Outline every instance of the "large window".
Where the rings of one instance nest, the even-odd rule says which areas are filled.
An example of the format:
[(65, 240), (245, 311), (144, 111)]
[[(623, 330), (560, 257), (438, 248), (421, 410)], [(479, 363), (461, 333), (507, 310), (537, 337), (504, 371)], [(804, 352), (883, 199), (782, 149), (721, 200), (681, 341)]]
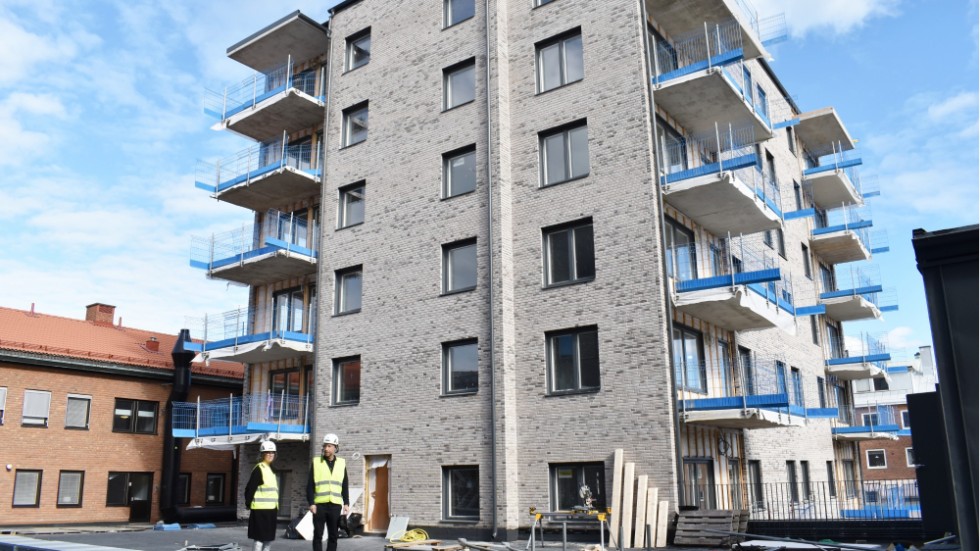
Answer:
[(546, 285), (552, 285), (593, 280), (595, 275), (595, 261), (593, 227), (592, 220), (588, 219), (544, 230), (545, 278)]
[(478, 391), (478, 344), (476, 339), (447, 343), (443, 343), (443, 384), (444, 394), (470, 393)]
[(361, 266), (357, 266), (336, 272), (336, 282), (335, 313), (339, 315), (358, 312), (361, 310), (362, 286), (362, 270)]
[(792, 389), (792, 403), (799, 406), (803, 406), (804, 404), (803, 386), (802, 381), (802, 375), (800, 369), (791, 366), (790, 370)]
[(13, 507), (38, 507), (40, 493), (42, 474), (42, 470), (35, 470), (17, 469), (15, 474), (13, 502)]
[(124, 432), (144, 434), (156, 434), (158, 403), (154, 402), (128, 399), (116, 398), (115, 402), (113, 424), (113, 432)]
[(881, 449), (874, 449), (870, 450), (866, 450), (867, 462), (867, 467), (870, 469), (883, 469), (887, 468), (887, 463), (885, 450)]
[(211, 505), (223, 505), (225, 501), (225, 474), (221, 473), (208, 473), (206, 480), (206, 504)]
[(346, 43), (346, 70), (351, 70), (369, 63), (371, 51), (371, 29), (367, 28), (347, 38)]
[(343, 111), (343, 138), (342, 143), (343, 147), (350, 146), (365, 141), (368, 134), (368, 114), (369, 116), (368, 102), (365, 102), (348, 108)]
[(303, 332), (304, 326), (304, 308), (303, 291), (300, 287), (274, 292), (273, 297), (274, 318), (273, 321), (273, 330), (279, 332), (289, 331), (290, 332)]
[(546, 335), (548, 356), (550, 391), (554, 393), (598, 390), (600, 386), (598, 331), (595, 326), (550, 333)]
[(537, 54), (538, 92), (544, 92), (583, 79), (584, 75), (582, 38), (580, 28), (540, 43), (536, 46)]
[(361, 361), (359, 356), (339, 359), (334, 360), (334, 371), (333, 375), (334, 387), (334, 405), (355, 405), (359, 403), (360, 391), (361, 367)]
[(444, 94), (444, 100), (443, 107), (445, 111), (473, 101), (475, 97), (475, 59), (470, 59), (447, 68), (443, 70)]
[(299, 416), (301, 404), (299, 396), (300, 390), (300, 373), (298, 369), (293, 369), (274, 371), (270, 373), (269, 382), (269, 389), (270, 395), (266, 405), (268, 418), (273, 419), (285, 418), (290, 419), (295, 419)]
[(84, 472), (80, 471), (60, 471), (59, 476), (57, 507), (80, 507), (82, 503), (82, 493), (84, 478)]
[(339, 189), (339, 207), (338, 228), (344, 228), (364, 223), (365, 207), (365, 184), (361, 182)]
[(449, 27), (473, 17), (475, 13), (475, 0), (444, 0), (444, 27)]
[(91, 396), (69, 394), (67, 398), (65, 425), (66, 428), (89, 429), (89, 422), (91, 402)]
[(714, 479), (714, 470), (713, 459), (704, 457), (684, 457), (683, 461), (685, 489), (685, 501), (684, 505), (697, 507), (699, 509), (714, 509), (716, 505), (716, 497)]
[(667, 265), (668, 275), (680, 281), (686, 281), (697, 278), (697, 267), (695, 241), (693, 232), (676, 221), (670, 218), (665, 218), (665, 245), (667, 249)]
[(443, 246), (443, 293), (451, 293), (475, 289), (477, 282), (477, 248), (475, 239), (448, 244)]
[(551, 487), (551, 510), (571, 510), (574, 506), (584, 506), (584, 500), (580, 495), (580, 490), (587, 485), (593, 500), (591, 508), (601, 511), (605, 510), (607, 502), (605, 486), (605, 465), (601, 462), (554, 464), (549, 465)]
[(50, 407), (51, 393), (47, 391), (25, 390), (22, 414), (22, 425), (47, 427), (48, 423)]
[(447, 153), (443, 155), (443, 197), (448, 198), (474, 191), (476, 187), (476, 153), (475, 144), (461, 149)]
[[(676, 131), (663, 119), (658, 116), (656, 120), (657, 133), (661, 141), (660, 146), (663, 150), (662, 155), (666, 166), (662, 167), (670, 173), (674, 173), (682, 171), (688, 168), (686, 143), (682, 136)], [(706, 161), (712, 161), (710, 158)]]
[(590, 173), (588, 134), (586, 122), (578, 122), (573, 125), (547, 131), (540, 134), (541, 176), (542, 185), (547, 186), (586, 176)]
[(748, 466), (749, 484), (750, 500), (752, 504), (752, 509), (756, 511), (765, 509), (764, 490), (761, 463), (759, 460), (748, 460)]
[(443, 467), (443, 518), (447, 520), (479, 520), (480, 512), (479, 472), (479, 466), (454, 466), (450, 467)]
[(148, 502), (152, 496), (153, 478), (153, 473), (127, 472), (113, 472), (109, 471), (106, 495), (106, 506), (128, 506), (135, 502)]
[(693, 329), (675, 324), (672, 328), (674, 363), (676, 382), (678, 388), (700, 393), (705, 393), (707, 388), (706, 373), (703, 350), (703, 338), (701, 333)]

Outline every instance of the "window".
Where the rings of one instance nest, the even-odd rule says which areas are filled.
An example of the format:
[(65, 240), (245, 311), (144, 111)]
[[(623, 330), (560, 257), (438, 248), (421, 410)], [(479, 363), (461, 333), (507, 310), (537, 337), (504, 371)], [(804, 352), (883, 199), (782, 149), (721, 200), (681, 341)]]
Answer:
[(476, 240), (472, 239), (443, 246), (443, 293), (451, 293), (475, 289), (477, 282), (477, 257)]
[(844, 480), (845, 492), (847, 497), (854, 497), (857, 493), (857, 478), (856, 465), (854, 459), (843, 459), (841, 462), (844, 473)]
[(82, 492), (84, 477), (84, 472), (80, 471), (60, 471), (59, 476), (57, 507), (80, 507), (82, 503)]
[(361, 311), (362, 287), (362, 266), (355, 267), (342, 270), (336, 272), (336, 295), (335, 300), (336, 308), (335, 313), (338, 315), (342, 314), (355, 313)]
[(176, 487), (174, 493), (175, 505), (188, 505), (190, 502), (191, 473), (179, 473), (177, 479)]
[(443, 344), (443, 384), (444, 394), (472, 393), (478, 390), (478, 344), (476, 339), (467, 340)]
[(883, 469), (887, 468), (887, 463), (884, 449), (866, 450), (867, 460), (867, 465), (869, 469)]
[[(761, 86), (757, 86), (755, 102), (756, 111), (768, 121), (769, 115), (767, 97), (766, 93)], [(771, 177), (775, 178), (775, 173), (771, 173)]]
[(359, 356), (354, 357), (334, 360), (334, 405), (355, 405), (359, 403), (361, 368), (361, 361)]
[(553, 285), (594, 280), (595, 270), (594, 241), (592, 220), (588, 219), (544, 230), (544, 247), (545, 285)]
[(551, 510), (556, 511), (562, 510), (566, 511), (578, 506), (584, 506), (584, 500), (580, 495), (580, 490), (587, 485), (593, 500), (591, 508), (602, 511), (606, 508), (607, 500), (605, 492), (605, 465), (601, 462), (585, 463), (555, 464), (549, 465), (550, 478)]
[(343, 111), (343, 138), (342, 145), (345, 147), (357, 144), (366, 140), (368, 132), (368, 101), (351, 107)]
[(703, 338), (701, 332), (674, 323), (672, 331), (675, 376), (677, 388), (702, 393), (706, 392), (707, 385), (706, 378), (706, 368), (703, 351)]
[(5, 401), (6, 403), (7, 388), (5, 387), (0, 387), (0, 426), (4, 425)]
[(796, 208), (797, 211), (803, 210), (803, 203), (802, 188), (798, 182), (794, 181), (793, 184), (794, 195)]
[(765, 509), (763, 480), (760, 460), (748, 460), (749, 489), (751, 501), (753, 506), (753, 510), (761, 510)]
[(598, 346), (598, 330), (594, 326), (550, 333), (546, 335), (549, 372), (549, 386), (552, 393), (598, 390), (600, 385)]
[(878, 413), (866, 413), (862, 415), (862, 425), (865, 426), (872, 427), (880, 425)]
[(128, 506), (136, 502), (148, 502), (151, 498), (153, 486), (153, 473), (129, 472), (113, 472), (109, 471), (106, 495), (106, 506)]
[(277, 332), (303, 332), (304, 312), (305, 312), (303, 296), (303, 291), (300, 287), (273, 292), (273, 305), (274, 311), (273, 330)]
[(787, 485), (789, 486), (790, 498), (792, 502), (799, 502), (799, 491), (797, 474), (796, 461), (786, 461)]
[(586, 176), (590, 173), (587, 124), (581, 122), (571, 126), (540, 134), (541, 176), (542, 185), (547, 186)]
[(824, 378), (818, 376), (817, 379), (818, 401), (820, 408), (825, 408), (827, 407), (825, 386), (825, 382)]
[(911, 447), (906, 447), (905, 450), (907, 466), (913, 468), (917, 466), (915, 459), (914, 449)]
[(888, 381), (883, 378), (874, 378), (873, 381), (873, 387), (874, 391), (885, 391), (889, 390)]
[(809, 248), (805, 244), (801, 244), (801, 249), (803, 261), (803, 265), (805, 277), (812, 280), (812, 268)]
[(448, 198), (474, 191), (476, 187), (476, 149), (474, 144), (465, 148), (444, 154), (443, 159), (443, 197)]
[(790, 127), (786, 127), (786, 132), (787, 142), (788, 148), (790, 152), (794, 153), (796, 152), (796, 148), (794, 130), (792, 126), (788, 126)]
[(901, 413), (901, 425), (902, 429), (910, 429), (910, 424), (909, 411), (904, 409)]
[(836, 290), (833, 271), (828, 267), (822, 264), (819, 265), (820, 275), (822, 292), (831, 292)]
[(828, 485), (828, 493), (830, 497), (836, 497), (837, 495), (836, 479), (834, 469), (833, 461), (827, 461), (826, 464), (827, 475)]
[(457, 520), (478, 521), (480, 515), (479, 466), (454, 466), (452, 467), (443, 467), (443, 518), (447, 520)]
[(788, 391), (786, 373), (786, 365), (781, 361), (776, 360), (775, 364), (777, 393), (786, 394), (788, 400), (790, 397)]
[(774, 230), (776, 239), (776, 248), (779, 254), (784, 258), (786, 258), (785, 240), (784, 233), (781, 227)]
[(817, 318), (814, 316), (809, 316), (811, 331), (811, 339), (813, 344), (819, 346), (820, 344), (819, 332)]
[(537, 52), (538, 92), (544, 92), (574, 82), (582, 80), (584, 76), (582, 39), (580, 28), (553, 39), (540, 43), (536, 47)]
[(801, 473), (801, 478), (803, 498), (807, 500), (811, 499), (812, 496), (811, 483), (809, 461), (800, 461)]
[(349, 71), (364, 65), (368, 63), (370, 59), (371, 47), (371, 40), (370, 27), (346, 38), (346, 70)]
[(802, 406), (804, 405), (804, 398), (801, 371), (797, 368), (791, 367), (792, 396), (792, 400), (795, 405)]
[(763, 235), (763, 240), (764, 244), (768, 246), (770, 249), (774, 248), (773, 230), (766, 230)]
[(65, 427), (70, 428), (88, 429), (90, 412), (91, 400), (90, 396), (77, 395), (69, 394), (67, 400)]
[(42, 474), (42, 470), (29, 470), (17, 469), (15, 475), (13, 501), (12, 505), (15, 507), (38, 507), (40, 493)]
[(116, 398), (115, 403), (113, 425), (113, 432), (128, 432), (144, 434), (156, 434), (158, 403), (154, 402)]
[(29, 426), (40, 426), (47, 427), (50, 405), (51, 393), (48, 391), (25, 390), (22, 414), (22, 424)]
[(267, 417), (271, 419), (297, 419), (300, 411), (300, 401), (299, 397), (300, 385), (300, 376), (299, 369), (294, 369), (271, 371), (269, 379), (269, 397), (265, 404)]
[(473, 101), (475, 97), (475, 59), (470, 59), (443, 70), (444, 96), (443, 107), (445, 111)]
[(662, 118), (657, 115), (656, 120), (657, 133), (660, 138), (663, 151), (662, 156), (665, 160), (666, 167), (663, 167), (670, 173), (675, 173), (688, 169), (687, 156), (687, 146), (682, 136), (676, 131)]
[(712, 459), (699, 457), (697, 458), (683, 457), (683, 474), (685, 485), (683, 505), (695, 507), (699, 509), (714, 509), (716, 505), (716, 497), (714, 479), (714, 468)]
[(740, 345), (737, 350), (738, 358), (744, 379), (745, 391), (747, 395), (755, 395), (755, 385), (754, 387), (755, 376), (753, 364), (753, 354), (751, 350)]
[(365, 209), (365, 184), (361, 182), (339, 189), (340, 198), (339, 201), (340, 211), (338, 228), (346, 228), (364, 223)]
[(206, 481), (206, 504), (211, 505), (223, 505), (225, 501), (225, 474), (221, 473), (208, 473)]
[(667, 267), (668, 275), (680, 281), (695, 279), (697, 275), (697, 265), (695, 244), (693, 232), (676, 221), (670, 218), (665, 218), (665, 245), (667, 249)]
[(444, 0), (444, 27), (450, 27), (456, 24), (473, 17), (475, 13), (475, 0)]

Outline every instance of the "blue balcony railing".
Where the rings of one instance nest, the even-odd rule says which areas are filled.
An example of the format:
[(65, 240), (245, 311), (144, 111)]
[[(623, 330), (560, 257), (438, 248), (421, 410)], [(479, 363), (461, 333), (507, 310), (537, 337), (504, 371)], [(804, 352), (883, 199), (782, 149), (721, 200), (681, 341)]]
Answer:
[(846, 231), (851, 231), (857, 236), (861, 243), (869, 252), (873, 250), (870, 233), (870, 229), (873, 225), (870, 210), (867, 206), (844, 206), (840, 208), (828, 210), (815, 209), (814, 216), (815, 226), (811, 233), (815, 237)]
[(696, 29), (687, 34), (675, 37), (673, 41), (657, 40), (655, 45), (652, 83), (658, 85), (694, 73), (740, 60), (743, 56), (741, 24), (735, 19), (714, 25), (705, 23), (703, 28)]
[(173, 436), (179, 438), (196, 438), (200, 437), (274, 432), (279, 433), (308, 434), (310, 430), (309, 407), (309, 397), (304, 395), (293, 395), (281, 393), (259, 393), (214, 400), (193, 402), (174, 402), (172, 406)]
[(314, 178), (320, 178), (321, 170), (319, 166), (320, 148), (309, 143), (289, 145), (284, 139), (254, 145), (228, 158), (215, 162), (198, 161), (195, 187), (217, 194), (241, 184), (248, 184), (257, 179), (285, 168), (290, 168), (307, 174)]
[(883, 371), (887, 371), (887, 363), (892, 359), (887, 342), (884, 338), (863, 333), (858, 337), (851, 339), (842, 339), (831, 334), (828, 345), (830, 358), (825, 361), (827, 366), (837, 366), (859, 364), (872, 364)]
[(803, 175), (807, 176), (828, 171), (845, 169), (861, 165), (863, 162), (858, 153), (854, 150), (842, 150), (840, 144), (833, 144), (834, 152), (819, 159), (817, 164), (804, 170)]
[(316, 70), (294, 74), (293, 60), (289, 57), (286, 64), (268, 71), (256, 73), (239, 83), (218, 91), (206, 90), (204, 112), (220, 120), (225, 120), (274, 96), (292, 88), (323, 102), (323, 97), (315, 97), (318, 78)]
[[(316, 308), (307, 308), (300, 292), (278, 294), (274, 299), (272, 307), (258, 308), (241, 308), (214, 315), (207, 315), (200, 321), (202, 333), (194, 335), (203, 342), (187, 343), (188, 348), (194, 352), (205, 353), (226, 349), (235, 350), (242, 346), (257, 343), (266, 343), (273, 340), (278, 340), (312, 346), (316, 329)], [(308, 302), (315, 305), (315, 296)]]
[(240, 228), (205, 237), (193, 236), (190, 254), (190, 266), (210, 271), (243, 263), (270, 253), (281, 251), (316, 259), (317, 251), (318, 228), (315, 223), (310, 231), (308, 219), (304, 213), (284, 213), (273, 210), (265, 213), (262, 224), (244, 225)]
[(833, 422), (832, 430), (833, 434), (856, 436), (863, 436), (888, 435), (897, 436), (901, 428), (898, 410), (892, 405), (875, 405), (871, 406), (852, 407), (841, 409), (837, 420)]

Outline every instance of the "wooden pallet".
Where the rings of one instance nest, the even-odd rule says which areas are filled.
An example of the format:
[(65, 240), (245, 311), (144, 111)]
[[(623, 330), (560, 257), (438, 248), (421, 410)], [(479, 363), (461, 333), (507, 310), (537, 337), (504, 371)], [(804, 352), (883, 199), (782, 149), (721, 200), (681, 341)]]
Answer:
[(726, 545), (731, 541), (729, 536), (705, 532), (706, 529), (724, 531), (731, 531), (739, 525), (740, 513), (732, 510), (695, 510), (693, 511), (683, 511), (679, 514), (674, 541), (675, 545), (696, 545), (705, 546)]

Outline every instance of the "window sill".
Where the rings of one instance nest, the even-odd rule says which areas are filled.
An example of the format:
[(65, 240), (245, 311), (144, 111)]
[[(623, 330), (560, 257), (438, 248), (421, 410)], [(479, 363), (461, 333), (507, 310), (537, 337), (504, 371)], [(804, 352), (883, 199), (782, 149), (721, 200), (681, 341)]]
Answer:
[(545, 397), (560, 397), (577, 395), (598, 394), (602, 388), (590, 388), (592, 389), (569, 390), (555, 391), (551, 391), (546, 394)]
[(336, 403), (330, 405), (329, 407), (334, 408), (351, 407), (359, 405), (359, 400), (358, 402), (354, 402)]
[(584, 81), (584, 78), (582, 78), (577, 80), (565, 83), (546, 90), (538, 91), (535, 94), (536, 97), (558, 90), (563, 89)]
[(588, 178), (591, 174), (590, 172), (583, 175), (555, 182), (543, 184), (539, 185), (539, 189), (543, 189), (555, 187), (563, 184), (576, 181), (581, 180)]
[(343, 76), (358, 70), (359, 69), (368, 65), (369, 65), (370, 61), (366, 61), (366, 62), (362, 64), (355, 67), (350, 68), (346, 68), (342, 73), (342, 77)]
[(451, 199), (468, 195), (476, 193), (476, 187), (472, 190), (458, 193), (451, 195), (442, 196), (441, 201), (446, 201)]
[(441, 524), (466, 525), (474, 525), (479, 523), (481, 521), (478, 519), (442, 519), (438, 522)]
[(43, 424), (22, 423), (21, 426), (23, 428), (36, 428), (47, 429), (48, 427), (47, 423)]
[(345, 150), (356, 146), (365, 142), (366, 142), (367, 138), (364, 139), (354, 143), (343, 145), (339, 148), (340, 151)]
[(73, 427), (67, 426), (66, 425), (65, 430), (67, 430), (86, 431), (90, 430), (90, 427)]
[(442, 29), (443, 31), (456, 27), (465, 22), (474, 19), (475, 16), (470, 16), (466, 18), (451, 24), (443, 27)]
[(336, 231), (339, 231), (360, 226), (364, 224), (363, 220), (362, 222), (358, 222), (349, 224), (348, 225), (340, 226), (336, 228)]
[(455, 295), (467, 292), (474, 291), (476, 288), (476, 286), (472, 286), (470, 287), (442, 292), (439, 296), (448, 296)]
[(331, 316), (334, 318), (348, 316), (354, 314), (360, 313), (361, 309), (359, 307), (358, 309), (342, 312), (336, 313)]
[(455, 105), (451, 107), (447, 107), (442, 109), (441, 113), (446, 113), (466, 106), (472, 104), (476, 101), (474, 97), (474, 99)]
[(61, 509), (80, 508), (83, 506), (80, 504), (58, 504), (57, 503), (56, 508)]
[(478, 394), (478, 390), (469, 390), (465, 391), (461, 391), (440, 394), (439, 398), (451, 398), (458, 397), (473, 396)]
[(549, 284), (542, 286), (542, 290), (546, 290), (566, 287), (593, 282), (595, 279), (595, 277), (591, 277), (587, 278), (583, 278), (569, 281)]

